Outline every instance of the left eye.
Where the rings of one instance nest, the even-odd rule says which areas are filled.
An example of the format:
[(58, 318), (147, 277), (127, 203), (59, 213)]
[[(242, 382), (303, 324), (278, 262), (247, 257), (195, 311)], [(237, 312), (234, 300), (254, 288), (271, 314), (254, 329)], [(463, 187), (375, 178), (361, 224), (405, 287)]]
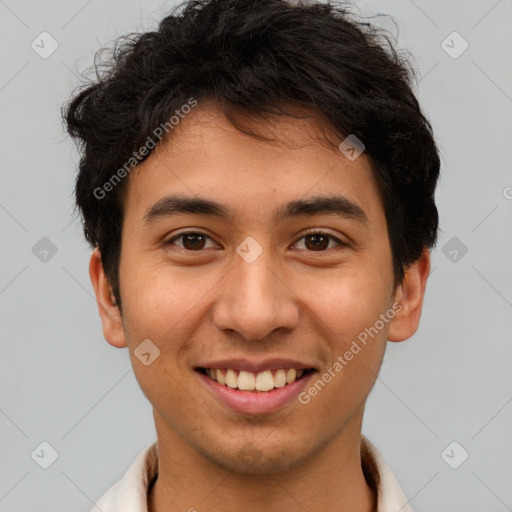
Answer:
[(343, 246), (347, 244), (345, 244), (335, 237), (326, 233), (322, 232), (312, 232), (305, 235), (295, 243), (297, 244), (301, 240), (305, 240), (304, 244), (306, 249), (310, 249), (313, 251), (321, 251), (332, 248), (329, 245), (331, 241), (335, 241), (339, 245)]
[[(178, 245), (180, 248), (191, 251), (197, 251), (206, 249), (207, 242), (208, 240), (213, 241), (208, 235), (198, 232), (185, 232), (177, 235), (165, 242), (165, 246), (172, 245)], [(311, 232), (300, 238), (294, 245), (296, 245), (303, 240), (304, 247), (298, 249), (308, 249), (316, 252), (331, 249), (330, 244), (333, 240), (338, 245), (344, 246), (345, 244), (335, 237), (323, 232)], [(181, 245), (174, 243), (179, 240), (181, 240)]]

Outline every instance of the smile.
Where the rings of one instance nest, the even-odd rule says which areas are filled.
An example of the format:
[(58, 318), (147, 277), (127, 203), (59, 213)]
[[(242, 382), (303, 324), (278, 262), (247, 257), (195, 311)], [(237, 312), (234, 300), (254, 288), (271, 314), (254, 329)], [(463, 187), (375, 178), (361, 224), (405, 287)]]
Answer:
[(304, 374), (314, 371), (307, 369), (282, 368), (280, 369), (267, 370), (260, 372), (251, 372), (233, 369), (198, 368), (199, 371), (213, 380), (224, 386), (242, 391), (250, 391), (267, 392), (277, 388), (282, 388), (302, 378)]
[(230, 368), (210, 368), (198, 367), (195, 372), (201, 382), (207, 395), (211, 397), (217, 402), (233, 411), (244, 414), (268, 414), (279, 410), (286, 406), (290, 406), (297, 401), (299, 395), (308, 385), (309, 380), (317, 371), (313, 369), (275, 368), (254, 372)]

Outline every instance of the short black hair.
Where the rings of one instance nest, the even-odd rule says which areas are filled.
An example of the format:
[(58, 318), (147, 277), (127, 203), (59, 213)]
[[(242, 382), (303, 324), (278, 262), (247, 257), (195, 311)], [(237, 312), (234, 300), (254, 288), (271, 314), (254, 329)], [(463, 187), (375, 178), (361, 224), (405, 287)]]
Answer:
[(383, 199), (393, 260), (395, 285), (403, 280), (405, 269), (436, 243), (439, 218), (433, 195), (441, 166), (432, 128), (411, 89), (415, 72), (405, 54), (394, 47), (392, 36), (363, 19), (356, 19), (349, 4), (302, 2), (279, 0), (193, 0), (179, 6), (161, 21), (156, 31), (130, 34), (117, 39), (107, 59), (99, 52), (95, 61), (95, 78), (84, 85), (62, 110), (68, 132), (78, 143), (81, 154), (75, 191), (76, 201), (82, 215), (85, 238), (100, 250), (104, 267), (118, 305), (121, 305), (118, 269), (120, 260), (124, 194), (127, 179), (113, 183), (111, 178), (127, 174), (118, 172), (146, 159), (152, 149), (141, 155), (140, 150), (181, 107), (191, 101), (216, 101), (235, 128), (245, 131), (236, 119), (255, 116), (262, 120), (273, 115), (290, 115), (285, 105), (292, 105), (318, 114), (338, 137), (354, 135), (363, 143)]

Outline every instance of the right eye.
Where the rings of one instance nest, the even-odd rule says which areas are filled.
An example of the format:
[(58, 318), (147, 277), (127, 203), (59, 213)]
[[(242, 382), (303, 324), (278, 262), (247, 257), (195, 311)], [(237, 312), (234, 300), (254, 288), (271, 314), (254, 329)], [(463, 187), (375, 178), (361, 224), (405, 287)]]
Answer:
[[(203, 233), (199, 232), (191, 231), (186, 232), (182, 232), (174, 236), (168, 240), (163, 243), (165, 247), (176, 245), (181, 249), (192, 252), (196, 252), (205, 249), (205, 245), (207, 240), (213, 241), (209, 236)], [(179, 240), (181, 240), (181, 245), (174, 243)]]

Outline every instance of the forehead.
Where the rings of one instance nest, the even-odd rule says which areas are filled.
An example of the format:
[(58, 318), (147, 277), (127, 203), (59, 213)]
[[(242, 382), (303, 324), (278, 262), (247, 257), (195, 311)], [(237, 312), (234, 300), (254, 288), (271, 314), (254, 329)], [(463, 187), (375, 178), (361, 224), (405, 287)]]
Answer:
[[(276, 208), (268, 208), (272, 204), (276, 206), (301, 198), (341, 194), (360, 206), (369, 216), (382, 214), (382, 204), (377, 184), (368, 159), (364, 154), (352, 162), (336, 148), (340, 141), (331, 133), (327, 133), (317, 118), (274, 117), (267, 120), (253, 119), (243, 125), (260, 138), (239, 131), (214, 104), (197, 105), (158, 146), (150, 157), (130, 173), (125, 200), (125, 215), (135, 214), (140, 218), (145, 216), (147, 209), (167, 195), (181, 195), (212, 200), (227, 205), (227, 209), (238, 214), (251, 209), (270, 216), (275, 214)], [(332, 146), (326, 141), (326, 137), (333, 141)]]

